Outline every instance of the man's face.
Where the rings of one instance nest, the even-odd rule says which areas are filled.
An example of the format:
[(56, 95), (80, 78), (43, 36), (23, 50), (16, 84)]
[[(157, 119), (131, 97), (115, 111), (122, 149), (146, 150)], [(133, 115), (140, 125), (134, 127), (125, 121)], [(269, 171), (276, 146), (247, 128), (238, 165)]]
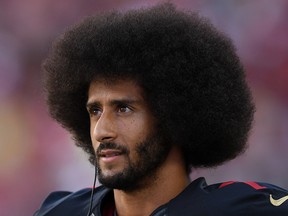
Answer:
[(162, 135), (156, 134), (155, 120), (143, 96), (142, 89), (134, 82), (130, 80), (120, 80), (112, 83), (108, 83), (103, 80), (98, 80), (91, 83), (88, 94), (87, 109), (90, 116), (90, 131), (92, 143), (96, 154), (99, 180), (105, 186), (116, 189), (127, 190), (133, 190), (145, 185), (141, 185), (142, 179), (149, 177), (155, 177), (156, 172), (166, 158), (170, 148), (168, 143), (164, 143)]

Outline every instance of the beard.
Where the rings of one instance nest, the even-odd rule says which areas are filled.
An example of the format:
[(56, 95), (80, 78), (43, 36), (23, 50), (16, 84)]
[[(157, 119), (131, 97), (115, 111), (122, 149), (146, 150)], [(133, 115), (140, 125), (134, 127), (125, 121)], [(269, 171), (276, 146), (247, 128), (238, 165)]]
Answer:
[(171, 149), (171, 145), (159, 136), (154, 135), (146, 138), (145, 140), (137, 144), (135, 148), (136, 156), (134, 160), (129, 156), (131, 151), (126, 147), (117, 144), (112, 142), (108, 143), (101, 143), (97, 150), (97, 152), (105, 148), (121, 150), (127, 158), (127, 163), (125, 167), (121, 172), (116, 172), (113, 175), (105, 176), (102, 171), (98, 161), (97, 165), (98, 171), (98, 179), (100, 183), (109, 188), (122, 190), (127, 191), (133, 191), (142, 187), (145, 187), (144, 179), (151, 179), (156, 178), (156, 173), (160, 166), (162, 165)]

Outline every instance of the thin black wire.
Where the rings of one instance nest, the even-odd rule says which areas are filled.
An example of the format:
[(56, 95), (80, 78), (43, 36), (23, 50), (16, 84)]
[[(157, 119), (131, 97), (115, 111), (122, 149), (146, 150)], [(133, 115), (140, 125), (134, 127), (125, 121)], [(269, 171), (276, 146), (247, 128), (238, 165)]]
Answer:
[(87, 216), (91, 216), (92, 211), (93, 199), (95, 189), (97, 176), (98, 170), (97, 164), (96, 162), (96, 158), (95, 161), (95, 165), (94, 163), (95, 168), (94, 175), (93, 187), (92, 187), (90, 200), (89, 209)]

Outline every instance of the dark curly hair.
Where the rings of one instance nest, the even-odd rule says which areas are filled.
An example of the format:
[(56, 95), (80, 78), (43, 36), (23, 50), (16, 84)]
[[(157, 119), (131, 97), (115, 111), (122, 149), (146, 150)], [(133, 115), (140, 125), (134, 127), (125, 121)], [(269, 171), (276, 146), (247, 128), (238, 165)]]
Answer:
[(245, 80), (245, 73), (230, 39), (220, 32), (206, 19), (193, 12), (178, 11), (172, 3), (163, 3), (150, 8), (145, 8), (123, 12), (113, 11), (90, 17), (69, 29), (56, 40), (48, 57), (43, 64), (45, 86), (50, 113), (63, 127), (70, 131), (77, 145), (90, 155), (90, 162), (94, 163), (95, 157), (90, 137), (90, 127), (89, 116), (86, 110), (87, 94), (91, 81), (100, 77), (114, 80), (121, 79), (135, 79), (144, 91), (148, 103), (153, 113), (160, 123), (161, 129), (173, 143), (179, 145), (182, 150), (187, 167), (212, 167), (234, 158), (245, 150), (248, 136), (253, 119), (254, 107), (250, 91)]

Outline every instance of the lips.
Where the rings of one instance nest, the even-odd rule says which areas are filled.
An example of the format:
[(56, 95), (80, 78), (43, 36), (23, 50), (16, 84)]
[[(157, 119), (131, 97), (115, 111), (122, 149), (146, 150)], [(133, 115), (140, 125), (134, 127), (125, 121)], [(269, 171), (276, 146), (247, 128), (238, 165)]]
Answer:
[(109, 149), (104, 149), (106, 150), (101, 150), (99, 154), (100, 157), (102, 157), (106, 158), (118, 156), (122, 154), (123, 154), (123, 152), (119, 150)]

